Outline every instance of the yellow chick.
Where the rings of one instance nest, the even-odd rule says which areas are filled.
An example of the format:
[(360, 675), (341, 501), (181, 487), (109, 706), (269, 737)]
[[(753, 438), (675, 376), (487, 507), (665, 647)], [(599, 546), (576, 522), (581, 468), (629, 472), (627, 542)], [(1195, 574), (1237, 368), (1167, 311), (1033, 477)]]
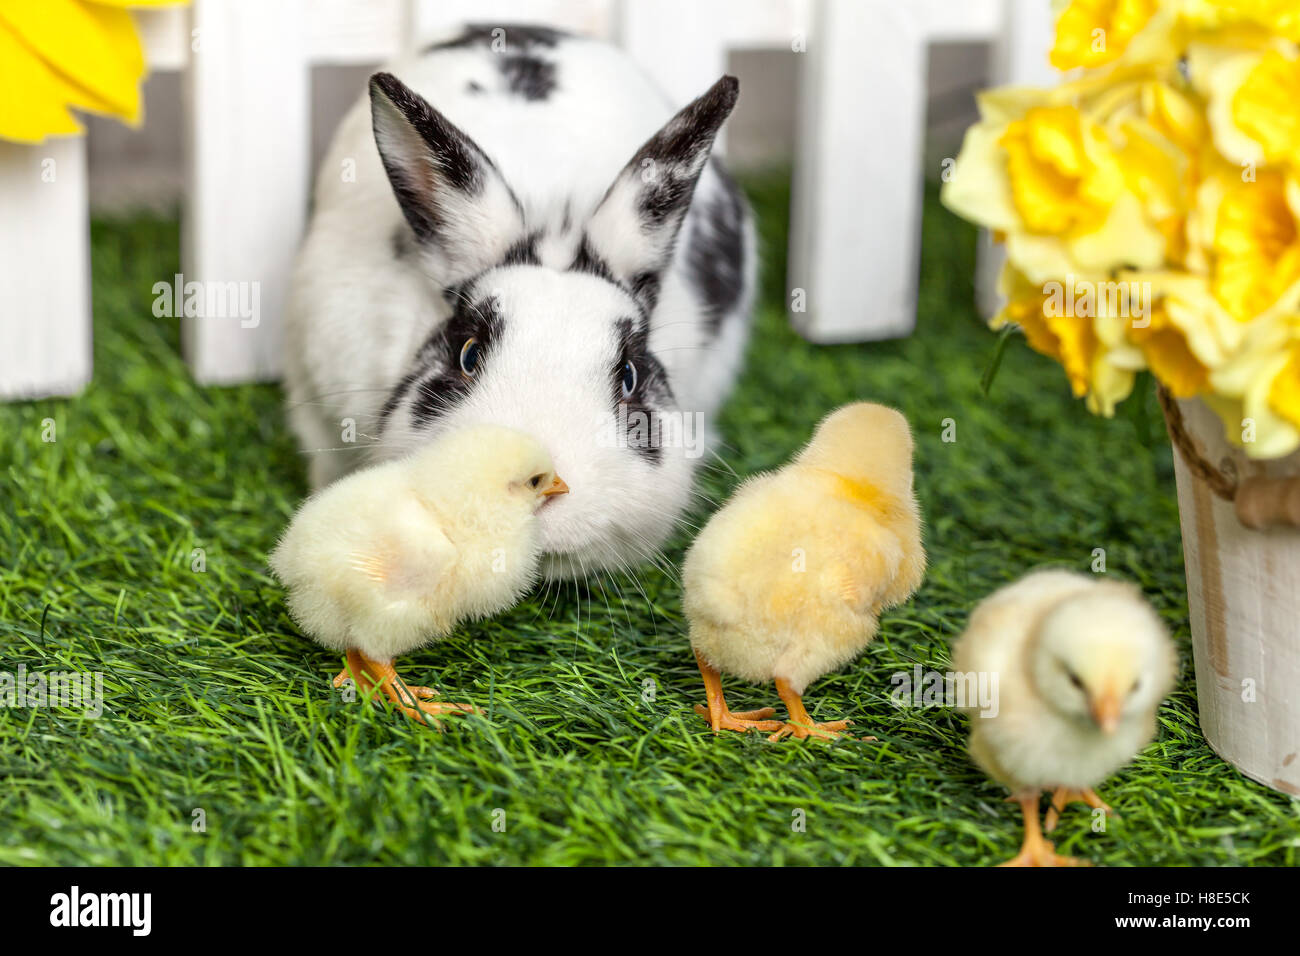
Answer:
[(1093, 788), (1128, 762), (1154, 737), (1156, 708), (1173, 687), (1177, 657), (1162, 621), (1134, 585), (1061, 570), (1042, 570), (994, 592), (974, 609), (966, 631), (954, 646), (954, 666), (959, 675), (985, 675), (990, 688), (996, 687), (991, 708), (964, 707), (972, 717), (970, 752), (977, 765), (1009, 788), (1023, 812), (1025, 834), (1021, 852), (1005, 865), (1030, 866), (1081, 865), (1081, 861), (1056, 854), (1039, 829), (1038, 806), (1042, 790), (1054, 791), (1046, 828), (1050, 833), (1066, 803), (1076, 800), (1110, 813)]
[[(907, 421), (899, 412), (876, 404), (858, 403), (840, 408), (823, 419), (806, 447), (784, 468), (746, 480), (691, 545), (683, 566), (684, 606), (690, 625), (690, 638), (706, 688), (707, 707), (695, 706), (715, 730), (772, 730), (771, 738), (837, 737), (848, 721), (813, 722), (801, 699), (808, 683), (855, 658), (876, 634), (880, 612), (907, 599), (921, 583), (925, 566), (919, 509), (913, 493), (912, 440)], [(788, 722), (768, 721), (775, 709), (733, 713), (727, 709), (721, 686), (720, 671), (754, 682), (773, 681), (788, 713)]]
[(446, 636), (461, 621), (493, 615), (515, 604), (535, 579), (540, 556), (536, 512), (569, 488), (554, 472), (550, 456), (532, 437), (495, 425), (459, 429), (403, 459), (362, 470), (327, 487), (302, 505), (270, 557), (270, 565), (287, 589), (289, 609), (302, 630), (326, 647), (346, 651), (348, 666), (333, 681), (340, 687), (350, 671), (364, 692), (376, 686), (407, 715), (424, 723), (424, 716), (476, 711), (471, 705), (433, 702), (433, 689), (406, 685), (393, 669), (394, 657)]

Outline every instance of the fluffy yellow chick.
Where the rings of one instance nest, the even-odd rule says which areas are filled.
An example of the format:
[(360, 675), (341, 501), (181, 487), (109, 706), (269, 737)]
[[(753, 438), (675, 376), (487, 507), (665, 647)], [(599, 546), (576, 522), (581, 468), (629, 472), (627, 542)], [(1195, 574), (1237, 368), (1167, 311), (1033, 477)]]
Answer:
[(539, 558), (536, 512), (568, 487), (554, 472), (550, 456), (533, 438), (511, 429), (485, 425), (456, 431), (403, 459), (365, 469), (331, 485), (304, 503), (270, 556), (271, 567), (289, 590), (288, 605), (299, 626), (322, 645), (347, 652), (348, 666), (333, 681), (339, 687), (351, 672), (364, 692), (376, 686), (411, 718), (476, 710), (470, 705), (430, 701), (434, 690), (406, 685), (394, 670), (392, 658), (447, 635), (461, 621), (493, 615), (515, 604), (535, 579)]
[(983, 674), (997, 681), (994, 703), (985, 714), (971, 705), (971, 756), (984, 771), (1009, 788), (1023, 811), (1025, 834), (1021, 852), (1005, 865), (1033, 866), (1078, 865), (1078, 860), (1058, 855), (1039, 830), (1038, 805), (1042, 790), (1054, 791), (1046, 827), (1050, 833), (1066, 803), (1077, 799), (1110, 813), (1093, 788), (1133, 758), (1154, 737), (1156, 708), (1173, 687), (1177, 658), (1163, 623), (1135, 587), (1125, 583), (1059, 570), (1036, 571), (986, 597), (973, 611), (967, 629), (954, 648), (954, 665), (959, 674)]
[[(925, 565), (918, 506), (913, 494), (912, 439), (906, 419), (898, 412), (877, 404), (857, 403), (840, 408), (823, 419), (807, 446), (785, 468), (748, 479), (712, 518), (689, 549), (683, 568), (684, 606), (690, 625), (690, 639), (705, 683), (708, 705), (695, 707), (717, 730), (772, 730), (772, 738), (834, 737), (848, 722), (814, 723), (801, 699), (808, 683), (855, 658), (874, 636), (881, 610), (906, 600), (921, 583)], [(773, 681), (788, 712), (788, 722), (766, 720), (775, 710), (730, 713), (721, 692), (720, 671), (755, 682)]]

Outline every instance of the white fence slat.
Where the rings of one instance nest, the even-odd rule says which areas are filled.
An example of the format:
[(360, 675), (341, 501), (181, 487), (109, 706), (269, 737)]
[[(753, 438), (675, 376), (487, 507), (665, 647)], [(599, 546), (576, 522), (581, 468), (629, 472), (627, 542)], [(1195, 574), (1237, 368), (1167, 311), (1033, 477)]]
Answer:
[[(726, 30), (728, 9), (725, 3), (706, 4), (693, 0), (664, 0), (651, 4), (630, 0), (623, 0), (618, 9), (616, 30), (618, 42), (667, 94), (676, 106), (682, 106), (696, 98), (716, 82), (727, 70)], [(725, 152), (725, 127), (715, 140), (714, 151), (720, 155)]]
[(313, 64), (351, 65), (385, 62), (414, 44), (412, 8), (413, 0), (316, 0), (310, 6), (309, 15), (304, 24), (308, 54)]
[[(793, 189), (788, 282), (792, 322), (805, 337), (817, 342), (872, 340), (908, 335), (914, 327), (921, 209), (926, 37), (913, 11), (891, 0), (824, 0), (817, 8), (813, 33), (801, 65), (800, 113)], [(802, 289), (804, 311), (797, 311)]]
[(182, 322), (184, 350), (196, 379), (206, 385), (272, 379), (279, 373), (283, 335), (282, 322), (293, 258), (305, 226), (309, 179), (310, 107), (303, 24), (306, 13), (300, 0), (196, 0), (191, 10), (199, 48), (192, 53), (186, 75), (187, 162), (189, 177), (182, 227), (182, 258), (185, 280), (205, 283), (205, 291), (226, 283), (254, 283), (261, 312), (251, 328), (239, 316), (186, 318)]
[(151, 71), (171, 71), (183, 69), (189, 58), (191, 37), (188, 12), (180, 7), (151, 9), (137, 9), (132, 11), (145, 52), (146, 60)]
[(89, 381), (92, 363), (92, 339), (86, 163), (86, 145), (83, 137), (58, 137), (34, 146), (0, 141), (0, 399), (35, 398), (76, 394)]

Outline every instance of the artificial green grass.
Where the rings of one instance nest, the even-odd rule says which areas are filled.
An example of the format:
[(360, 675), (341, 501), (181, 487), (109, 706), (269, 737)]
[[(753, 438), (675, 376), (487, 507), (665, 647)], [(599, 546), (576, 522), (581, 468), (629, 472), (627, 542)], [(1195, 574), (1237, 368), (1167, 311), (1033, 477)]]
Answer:
[[(690, 707), (704, 695), (686, 640), (675, 572), (690, 531), (684, 528), (660, 567), (542, 590), (515, 610), (402, 661), (405, 677), (488, 707), (489, 716), (454, 720), (442, 735), (381, 707), (345, 702), (329, 683), (341, 660), (296, 632), (264, 556), (305, 491), (304, 472), (275, 387), (195, 388), (178, 357), (176, 323), (151, 317), (152, 283), (179, 270), (175, 223), (151, 220), (96, 224), (93, 233), (96, 380), (78, 399), (0, 405), (5, 489), (0, 515), (0, 670), (102, 671), (107, 699), (98, 720), (53, 707), (0, 710), (0, 864), (637, 864), (991, 864), (1018, 848), (1019, 814), (964, 756), (966, 720), (945, 708), (894, 708), (889, 677), (916, 664), (943, 669), (972, 604), (995, 587), (1043, 563), (1086, 570), (1103, 547), (1109, 573), (1138, 580), (1172, 626), (1184, 661), (1177, 691), (1160, 710), (1160, 739), (1101, 790), (1122, 816), (1096, 834), (1084, 809), (1069, 810), (1058, 833), (1058, 849), (1107, 865), (1300, 863), (1300, 804), (1245, 779), (1208, 750), (1197, 725), (1171, 456), (1149, 393), (1118, 421), (1093, 420), (1068, 394), (1060, 369), (1013, 340), (987, 398), (979, 385), (996, 343), (971, 308), (974, 232), (927, 199), (917, 335), (901, 342), (816, 348), (798, 339), (782, 317), (786, 188), (779, 178), (750, 184), (770, 257), (748, 368), (721, 421), (727, 445), (701, 481), (704, 495), (720, 501), (743, 475), (784, 462), (828, 408), (865, 397), (905, 410), (917, 434), (917, 488), (926, 516), (930, 572), (914, 600), (885, 617), (880, 638), (852, 666), (813, 685), (807, 701), (817, 719), (848, 717), (880, 741), (795, 742), (709, 733)], [(775, 704), (774, 690), (727, 684), (733, 707)], [(55, 419), (56, 442), (42, 442), (43, 419)], [(204, 549), (206, 571), (192, 571), (194, 549)], [(955, 424), (955, 442), (943, 441), (945, 418)]]

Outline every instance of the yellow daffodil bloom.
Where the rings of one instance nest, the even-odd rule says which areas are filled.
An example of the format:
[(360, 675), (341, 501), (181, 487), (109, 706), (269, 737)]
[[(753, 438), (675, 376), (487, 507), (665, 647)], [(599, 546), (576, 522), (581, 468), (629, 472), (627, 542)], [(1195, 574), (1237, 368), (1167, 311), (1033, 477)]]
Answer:
[(1254, 325), (1242, 347), (1229, 363), (1211, 373), (1210, 382), (1223, 404), (1210, 403), (1223, 417), (1228, 437), (1251, 457), (1263, 459), (1280, 457), (1300, 449), (1300, 312), (1269, 314)]
[(1261, 145), (1264, 162), (1290, 162), (1300, 169), (1300, 56), (1284, 56), (1276, 50), (1271, 50), (1263, 55), (1247, 75), (1231, 99), (1231, 113), (1235, 126)]
[[(1094, 413), (1110, 416), (1118, 404), (1131, 393), (1136, 372), (1143, 367), (1140, 352), (1120, 341), (1117, 348), (1112, 348), (1113, 337), (1099, 334), (1099, 329), (1116, 322), (1119, 317), (1107, 314), (1104, 298), (1092, 296), (1089, 291), (1104, 284), (1105, 278), (1068, 276), (1039, 287), (1008, 263), (1000, 280), (1000, 287), (1007, 303), (990, 324), (996, 329), (1009, 324), (1017, 325), (1023, 332), (1030, 347), (1060, 363), (1065, 370), (1073, 395), (1086, 399), (1088, 406)], [(1078, 300), (1073, 299), (1075, 290), (1082, 294)]]
[(142, 48), (128, 7), (173, 6), (178, 0), (0, 0), (0, 138), (35, 143), (50, 135), (76, 134), (83, 129), (69, 109), (78, 109), (115, 116), (133, 125), (139, 122), (141, 110), (139, 84), (146, 71)]
[(1051, 90), (1009, 87), (980, 94), (980, 122), (970, 129), (940, 196), (946, 207), (992, 231), (1008, 252), (1000, 288), (1006, 303), (991, 324), (1019, 326), (1031, 348), (1060, 363), (1073, 391), (1096, 414), (1109, 415), (1131, 391), (1136, 373), (1147, 368), (1175, 397), (1201, 399), (1222, 418), (1230, 438), (1257, 459), (1286, 455), (1300, 448), (1300, 0), (1057, 0), (1056, 38), (1050, 61), (1072, 75)]
[(1057, 69), (1094, 68), (1112, 62), (1121, 56), (1135, 36), (1150, 23), (1159, 6), (1159, 0), (1070, 0), (1061, 11), (1056, 22), (1055, 42), (1050, 53), (1050, 61)]
[(1176, 398), (1191, 398), (1201, 393), (1207, 386), (1208, 370), (1191, 350), (1182, 332), (1161, 303), (1153, 308), (1147, 325), (1133, 324), (1128, 329), (1129, 337), (1141, 350), (1147, 366), (1155, 376)]
[[(1175, 191), (1184, 170), (1171, 150), (1147, 149), (1137, 129), (1120, 134), (1118, 145), (1104, 126), (1071, 104), (1030, 104), (1016, 117), (1011, 99), (980, 101), (987, 120), (970, 128), (941, 197), (946, 206), (964, 217), (1006, 234), (1008, 253), (1018, 268), (1037, 284), (1070, 272), (1103, 272), (1122, 267), (1157, 269), (1164, 260), (1166, 241), (1153, 216), (1147, 215), (1140, 192), (1157, 180)], [(1163, 207), (1161, 217), (1173, 211)]]
[(1179, 0), (1184, 18), (1199, 30), (1228, 32), (1233, 36), (1242, 36), (1231, 32), (1232, 27), (1253, 27), (1296, 42), (1300, 40), (1300, 6), (1293, 0)]
[(1230, 181), (1225, 187), (1215, 212), (1211, 252), (1214, 294), (1233, 317), (1242, 322), (1249, 321), (1273, 305), (1285, 290), (1300, 277), (1300, 184), (1275, 170), (1264, 169), (1258, 172), (1254, 181)]

